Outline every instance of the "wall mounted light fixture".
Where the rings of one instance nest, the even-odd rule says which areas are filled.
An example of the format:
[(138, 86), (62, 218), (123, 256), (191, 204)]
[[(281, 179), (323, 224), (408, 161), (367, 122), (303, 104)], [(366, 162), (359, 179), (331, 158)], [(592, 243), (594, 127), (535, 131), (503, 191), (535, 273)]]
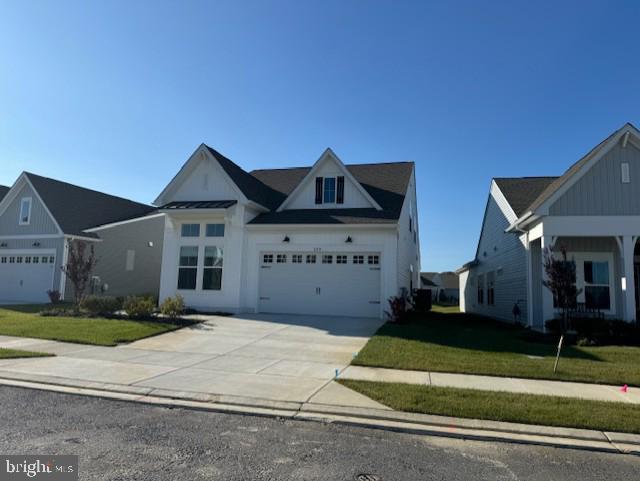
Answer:
[(32, 243), (33, 247), (40, 247), (41, 243), (40, 245), (40, 242), (36, 242), (38, 241), (34, 242), (33, 245)]
[(352, 243), (353, 241), (354, 240), (350, 237), (352, 236), (348, 236), (345, 241), (347, 243)]
[(289, 236), (286, 235), (283, 240), (283, 242), (287, 242), (286, 243), (290, 242), (290, 240)]

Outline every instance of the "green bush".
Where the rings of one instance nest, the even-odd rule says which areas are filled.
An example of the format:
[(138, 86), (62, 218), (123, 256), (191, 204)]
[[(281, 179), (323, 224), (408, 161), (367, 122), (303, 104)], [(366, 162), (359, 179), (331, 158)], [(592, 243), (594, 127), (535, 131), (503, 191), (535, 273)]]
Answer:
[(184, 313), (185, 309), (184, 298), (178, 294), (174, 297), (169, 297), (164, 300), (160, 306), (160, 312), (165, 316), (171, 319), (177, 319)]
[(104, 296), (90, 295), (83, 300), (80, 307), (92, 315), (110, 315), (123, 308), (123, 303), (122, 299), (111, 296)]
[(150, 318), (155, 309), (156, 303), (152, 297), (134, 296), (129, 296), (124, 302), (123, 308), (127, 313), (128, 317), (133, 318)]

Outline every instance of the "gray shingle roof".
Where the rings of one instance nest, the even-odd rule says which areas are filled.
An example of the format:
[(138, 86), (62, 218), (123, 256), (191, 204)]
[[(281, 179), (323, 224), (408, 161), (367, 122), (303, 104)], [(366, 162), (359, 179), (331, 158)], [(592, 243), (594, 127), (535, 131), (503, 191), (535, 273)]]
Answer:
[(494, 178), (494, 180), (517, 216), (519, 217), (527, 211), (529, 206), (534, 202), (545, 189), (555, 181), (559, 177), (521, 177), (519, 178)]
[(89, 237), (98, 237), (93, 234), (82, 232), (86, 229), (93, 227), (143, 216), (156, 210), (155, 207), (99, 192), (56, 180), (29, 173), (25, 174), (65, 234)]
[[(272, 212), (261, 214), (249, 223), (254, 224), (334, 224), (363, 223), (395, 223), (399, 217), (413, 169), (413, 162), (396, 162), (394, 163), (385, 163), (346, 165), (347, 169), (381, 207), (382, 211), (371, 208), (349, 209), (307, 209), (287, 210), (280, 212)], [(312, 167), (298, 167), (286, 169), (269, 169), (252, 171), (250, 175), (280, 194), (283, 200), (289, 195), (308, 173)]]
[(1, 201), (10, 189), (10, 187), (0, 185), (0, 201)]
[(221, 154), (211, 147), (206, 146), (210, 153), (214, 156), (221, 166), (237, 186), (248, 199), (270, 209), (275, 209), (284, 201), (285, 197), (282, 193), (265, 184), (244, 170), (232, 161)]

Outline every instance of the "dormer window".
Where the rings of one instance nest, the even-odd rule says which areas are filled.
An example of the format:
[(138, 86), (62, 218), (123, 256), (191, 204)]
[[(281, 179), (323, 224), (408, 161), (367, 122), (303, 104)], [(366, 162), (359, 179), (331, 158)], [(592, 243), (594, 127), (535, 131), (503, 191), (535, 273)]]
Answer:
[(316, 177), (316, 195), (315, 204), (344, 204), (344, 176), (338, 176), (336, 177)]
[(20, 208), (19, 225), (30, 225), (30, 216), (31, 212), (32, 198), (28, 196), (28, 198), (21, 198)]

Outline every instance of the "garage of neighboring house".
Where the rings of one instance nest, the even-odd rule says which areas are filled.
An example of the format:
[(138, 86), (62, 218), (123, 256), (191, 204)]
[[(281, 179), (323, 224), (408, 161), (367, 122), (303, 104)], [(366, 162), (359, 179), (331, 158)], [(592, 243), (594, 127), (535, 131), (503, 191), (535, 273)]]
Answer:
[(259, 312), (368, 317), (379, 317), (380, 311), (381, 256), (379, 252), (261, 252), (260, 257), (259, 284)]
[(48, 298), (47, 291), (54, 288), (55, 267), (56, 263), (55, 251), (3, 251), (0, 255), (0, 290), (3, 299), (7, 299), (13, 302), (38, 303), (47, 302)]

